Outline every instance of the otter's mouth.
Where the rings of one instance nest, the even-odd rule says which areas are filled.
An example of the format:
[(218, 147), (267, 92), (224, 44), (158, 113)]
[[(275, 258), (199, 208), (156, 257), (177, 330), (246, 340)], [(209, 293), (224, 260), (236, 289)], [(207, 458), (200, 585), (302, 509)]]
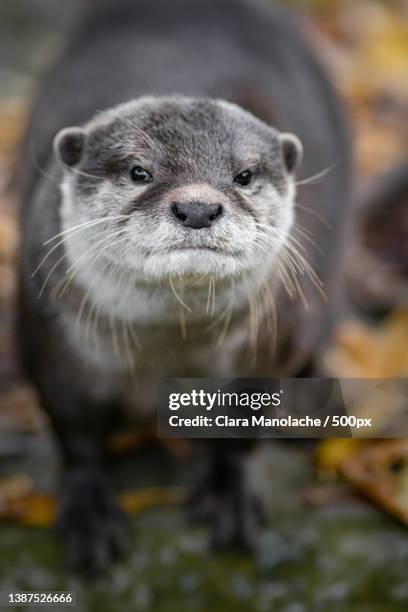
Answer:
[(185, 245), (183, 246), (177, 247), (172, 250), (172, 252), (183, 251), (209, 251), (214, 252), (220, 254), (225, 254), (220, 250), (221, 249), (214, 246), (198, 245)]
[(169, 250), (169, 254), (174, 254), (181, 253), (185, 254), (189, 253), (192, 254), (200, 252), (205, 254), (205, 252), (210, 253), (217, 255), (221, 257), (238, 257), (244, 254), (243, 250), (239, 249), (235, 249), (233, 250), (229, 248), (226, 249), (224, 246), (206, 245), (200, 244), (196, 245), (192, 244), (186, 244), (182, 245), (175, 246)]

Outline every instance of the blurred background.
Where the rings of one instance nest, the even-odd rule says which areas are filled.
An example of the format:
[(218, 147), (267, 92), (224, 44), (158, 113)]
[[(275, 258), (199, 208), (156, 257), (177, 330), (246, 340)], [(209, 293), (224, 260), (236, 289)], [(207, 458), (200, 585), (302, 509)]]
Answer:
[[(196, 462), (188, 441), (158, 444), (153, 423), (143, 431), (125, 431), (111, 440), (112, 455), (119, 465), (116, 475), (122, 490), (122, 503), (129, 511), (133, 528), (129, 556), (114, 567), (107, 576), (91, 584), (63, 572), (51, 526), (54, 518), (58, 460), (45, 417), (39, 410), (33, 391), (18, 374), (11, 335), (15, 286), (14, 264), (19, 251), (11, 177), (21, 135), (41, 75), (62, 45), (82, 1), (28, 0), (2, 0), (0, 7), (0, 590), (77, 590), (77, 610), (129, 610), (180, 611), (192, 609), (218, 611), (277, 610), (285, 612), (327, 611), (390, 612), (408, 610), (408, 440), (324, 440), (311, 450), (279, 441), (259, 450), (270, 477), (270, 516), (256, 559), (229, 553), (215, 558), (207, 550), (206, 530), (188, 525), (181, 505)], [(332, 376), (382, 379), (408, 376), (408, 0), (281, 0), (297, 13), (305, 34), (327, 68), (348, 109), (356, 159), (355, 238), (348, 243), (348, 304), (325, 361)], [(400, 394), (390, 394), (382, 409), (385, 415), (406, 408)], [(374, 399), (368, 394), (358, 399), (360, 413), (369, 415)]]

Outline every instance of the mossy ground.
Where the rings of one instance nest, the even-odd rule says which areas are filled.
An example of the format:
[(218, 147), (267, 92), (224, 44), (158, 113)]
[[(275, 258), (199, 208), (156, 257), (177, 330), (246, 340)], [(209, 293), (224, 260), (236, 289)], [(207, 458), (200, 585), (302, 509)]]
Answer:
[[(270, 474), (271, 508), (268, 526), (263, 535), (258, 554), (253, 558), (235, 553), (215, 555), (208, 550), (205, 528), (190, 526), (181, 507), (156, 507), (131, 517), (131, 535), (128, 555), (105, 576), (92, 581), (66, 574), (61, 564), (58, 545), (51, 530), (0, 523), (0, 590), (66, 590), (77, 591), (77, 611), (120, 612), (132, 611), (177, 612), (196, 610), (219, 612), (276, 611), (291, 612), (391, 612), (406, 611), (408, 604), (408, 531), (361, 499), (348, 498), (321, 506), (309, 506), (303, 500), (305, 487), (315, 484), (315, 475), (307, 454), (283, 443), (272, 443), (266, 451), (267, 467)], [(123, 485), (128, 487), (185, 482), (192, 466), (168, 456), (166, 451), (157, 447), (147, 449), (124, 461), (118, 472)], [(14, 461), (41, 480), (41, 471), (48, 462), (45, 442), (39, 440)]]

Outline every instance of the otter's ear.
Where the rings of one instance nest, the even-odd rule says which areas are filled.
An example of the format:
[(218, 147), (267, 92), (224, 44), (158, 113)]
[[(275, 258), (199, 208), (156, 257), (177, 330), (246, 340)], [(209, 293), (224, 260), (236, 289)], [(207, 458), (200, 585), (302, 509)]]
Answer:
[(293, 173), (301, 163), (303, 155), (303, 147), (301, 141), (294, 135), (290, 133), (282, 133), (280, 136), (282, 149), (282, 153), (285, 166), (288, 173)]
[(69, 127), (61, 130), (54, 138), (54, 151), (58, 159), (66, 166), (73, 167), (77, 165), (81, 160), (84, 149), (86, 137), (85, 131), (83, 129), (76, 127)]

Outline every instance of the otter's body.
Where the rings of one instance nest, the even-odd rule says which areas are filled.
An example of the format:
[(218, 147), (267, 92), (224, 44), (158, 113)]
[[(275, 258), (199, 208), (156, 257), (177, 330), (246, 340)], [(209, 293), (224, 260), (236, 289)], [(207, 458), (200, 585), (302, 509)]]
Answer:
[[(67, 466), (61, 517), (68, 538), (79, 533), (90, 544), (86, 551), (76, 544), (70, 555), (78, 562), (103, 563), (93, 548), (106, 551), (115, 539), (115, 527), (95, 531), (95, 522), (84, 522), (82, 504), (88, 504), (89, 515), (99, 513), (106, 522), (118, 523), (101, 464), (102, 447), (115, 413), (140, 414), (152, 409), (159, 377), (252, 377), (295, 376), (309, 367), (329, 334), (333, 318), (338, 245), (349, 194), (349, 153), (341, 113), (329, 84), (285, 12), (242, 0), (137, 0), (95, 2), (50, 75), (34, 109), (27, 139), (36, 164), (27, 151), (22, 180), (22, 232), (20, 334), (24, 361), (61, 440)], [(188, 251), (177, 256), (175, 274), (158, 258), (144, 279), (140, 260), (146, 251), (140, 250), (135, 270), (127, 260), (129, 253), (116, 250), (116, 258), (124, 260), (120, 275), (114, 267), (87, 266), (98, 238), (83, 246), (78, 226), (86, 217), (74, 211), (76, 196), (86, 203), (87, 224), (97, 206), (114, 206), (109, 215), (130, 215), (133, 207), (147, 218), (146, 233), (155, 232), (155, 245), (161, 241), (153, 205), (154, 185), (141, 192), (139, 208), (131, 203), (124, 208), (115, 203), (116, 193), (131, 193), (117, 167), (119, 158), (105, 157), (103, 151), (124, 145), (140, 106), (125, 107), (98, 118), (97, 112), (145, 96), (143, 122), (136, 127), (150, 148), (152, 138), (161, 150), (174, 151), (174, 169), (168, 161), (157, 196), (172, 223), (188, 224), (190, 212), (180, 212), (186, 185), (194, 191), (193, 201), (208, 200), (217, 212), (199, 225), (187, 226), (199, 229), (200, 249), (215, 250), (201, 259), (194, 250), (198, 270), (192, 274)], [(314, 270), (293, 255), (289, 276), (260, 259), (248, 274), (243, 254), (245, 272), (229, 273), (239, 260), (240, 234), (246, 242), (245, 197), (222, 184), (220, 170), (228, 157), (225, 147), (233, 133), (234, 148), (245, 147), (255, 132), (260, 143), (273, 138), (274, 154), (266, 163), (271, 187), (254, 188), (250, 194), (251, 206), (264, 206), (263, 193), (271, 193), (279, 207), (291, 206), (295, 187), (290, 148), (283, 168), (278, 147), (279, 133), (293, 131), (303, 144), (304, 158), (297, 182), (332, 166), (326, 177), (299, 187), (294, 214), (280, 210), (279, 233), (291, 235), (292, 244)], [(217, 216), (215, 227), (232, 252), (223, 264), (214, 263), (218, 246), (208, 246), (204, 232)], [(85, 132), (64, 134), (56, 145), (59, 163), (53, 153), (52, 140), (61, 128), (85, 125)], [(261, 121), (224, 102), (205, 102), (209, 99), (227, 100), (247, 110)], [(93, 490), (103, 491), (102, 502), (92, 498)], [(228, 234), (228, 221), (241, 231)], [(214, 266), (215, 280), (202, 266)], [(280, 132), (267, 133), (267, 123)], [(153, 167), (145, 182), (156, 177)], [(109, 186), (100, 192), (98, 180)], [(210, 185), (211, 172), (219, 178)], [(120, 227), (115, 235), (120, 242)]]

